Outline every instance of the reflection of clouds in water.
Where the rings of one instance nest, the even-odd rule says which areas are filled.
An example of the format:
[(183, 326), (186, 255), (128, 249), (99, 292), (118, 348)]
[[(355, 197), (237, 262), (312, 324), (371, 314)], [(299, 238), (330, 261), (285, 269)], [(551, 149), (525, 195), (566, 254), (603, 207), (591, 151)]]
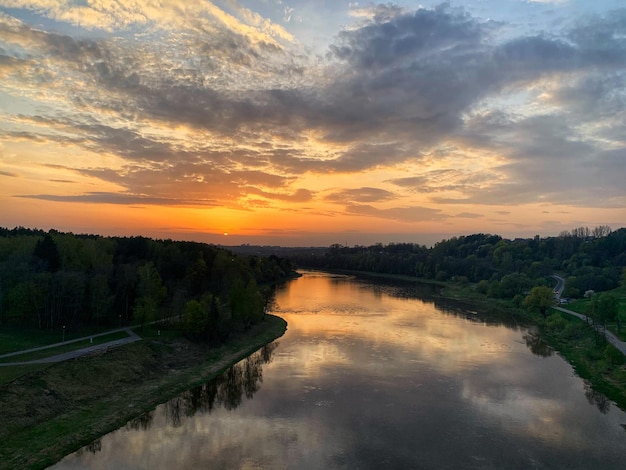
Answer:
[[(607, 418), (587, 403), (581, 382), (559, 356), (543, 357), (530, 354), (523, 330), (496, 327), (435, 310), (431, 304), (390, 295), (382, 288), (374, 294), (360, 284), (353, 286), (329, 282), (320, 275), (302, 278), (278, 293), (281, 315), (288, 323), (288, 330), (263, 374), (267, 379), (252, 400), (243, 400), (235, 413), (219, 408), (181, 420), (176, 428), (167, 422), (164, 414), (155, 414), (153, 428), (132, 434), (128, 428), (103, 438), (100, 460), (83, 460), (83, 468), (291, 468), (308, 469), (331, 468), (461, 468), (510, 468), (513, 461), (519, 468), (556, 467), (590, 468), (588, 454), (620, 453), (618, 439), (624, 433), (618, 425), (624, 413), (607, 414), (619, 432), (607, 428)], [(339, 294), (352, 295), (346, 302), (340, 297), (339, 305), (357, 305), (373, 314), (338, 313), (343, 307), (327, 312), (320, 307), (332, 305), (332, 297)], [(318, 314), (302, 314), (308, 309)]]
[[(230, 468), (255, 468), (245, 466), (255, 462), (263, 468), (276, 468), (273, 462), (283, 462), (293, 469), (300, 462), (318, 459), (315, 447), (309, 452), (306, 446), (298, 445), (304, 442), (313, 446), (323, 440), (325, 429), (315, 427), (315, 422), (282, 419), (268, 420), (262, 417), (234, 414), (221, 410), (212, 415), (198, 415), (192, 420), (187, 420), (178, 427), (153, 428), (148, 432), (130, 433), (122, 430), (108, 437), (101, 454), (83, 455), (76, 467), (68, 463), (57, 468), (125, 469)], [(262, 452), (257, 452), (260, 445), (264, 448)]]
[[(597, 427), (599, 432), (607, 424), (598, 414), (589, 409), (581, 400), (584, 385), (574, 373), (563, 374), (564, 367), (571, 370), (571, 366), (564, 364), (563, 359), (557, 356), (544, 357), (533, 356), (529, 359), (517, 361), (513, 367), (495, 360), (491, 366), (474, 370), (465, 375), (462, 384), (462, 398), (472, 405), (476, 412), (490, 422), (495, 421), (506, 433), (526, 439), (531, 439), (579, 452), (597, 446), (597, 442), (589, 439), (590, 428)], [(617, 425), (624, 416), (620, 412), (612, 417)], [(576, 411), (571, 408), (572, 402), (577, 404)], [(621, 437), (613, 434), (612, 439)], [(593, 405), (597, 404), (595, 400), (591, 400)]]
[(505, 397), (493, 395), (499, 395), (500, 390), (493, 392), (480, 388), (480, 384), (472, 383), (470, 379), (463, 382), (462, 397), (470, 402), (476, 411), (492, 421), (496, 421), (509, 433), (537, 438), (543, 441), (558, 441), (560, 445), (569, 445), (577, 447), (581, 444), (564, 426), (562, 405), (559, 400), (531, 395), (520, 389), (506, 390)]

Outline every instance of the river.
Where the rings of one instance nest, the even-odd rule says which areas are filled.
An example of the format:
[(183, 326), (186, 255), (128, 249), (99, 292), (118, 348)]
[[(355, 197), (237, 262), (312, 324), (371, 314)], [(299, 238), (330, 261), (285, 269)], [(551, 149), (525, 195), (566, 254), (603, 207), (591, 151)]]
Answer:
[(317, 272), (306, 272), (277, 291), (275, 313), (289, 322), (285, 336), (230, 369), (223, 377), (187, 392), (61, 460), (53, 469), (457, 469), (617, 469), (626, 466), (626, 414), (580, 379), (569, 364), (543, 344), (530, 329), (437, 299), (430, 286), (369, 280)]

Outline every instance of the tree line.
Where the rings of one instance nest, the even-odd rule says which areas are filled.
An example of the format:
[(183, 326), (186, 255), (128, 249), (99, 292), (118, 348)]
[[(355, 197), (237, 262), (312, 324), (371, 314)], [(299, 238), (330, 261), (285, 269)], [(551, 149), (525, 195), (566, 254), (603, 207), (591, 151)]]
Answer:
[(626, 227), (613, 231), (607, 226), (600, 226), (593, 229), (582, 227), (562, 233), (555, 237), (541, 237), (506, 239), (498, 235), (480, 233), (443, 240), (429, 248), (423, 245), (408, 243), (377, 244), (369, 246), (344, 246), (336, 244), (322, 250), (306, 248), (292, 250), (284, 255), (300, 266), (327, 269), (342, 269), (413, 276), (440, 281), (453, 281), (461, 283), (475, 283), (478, 291), (491, 297), (517, 299), (521, 304), (524, 295), (534, 286), (548, 285), (551, 281), (546, 277), (553, 273), (561, 273), (566, 279), (564, 297), (581, 297), (588, 291), (603, 291), (618, 287), (626, 265)]
[(203, 243), (153, 239), (142, 237), (108, 237), (37, 230), (19, 227), (12, 229), (0, 228), (0, 325), (28, 326), (46, 330), (58, 328), (107, 328), (171, 318), (180, 318), (189, 337), (220, 342), (234, 330), (247, 328), (261, 320), (272, 300), (272, 286), (291, 275), (293, 269), (290, 261), (277, 256), (263, 257), (237, 255), (223, 248)]

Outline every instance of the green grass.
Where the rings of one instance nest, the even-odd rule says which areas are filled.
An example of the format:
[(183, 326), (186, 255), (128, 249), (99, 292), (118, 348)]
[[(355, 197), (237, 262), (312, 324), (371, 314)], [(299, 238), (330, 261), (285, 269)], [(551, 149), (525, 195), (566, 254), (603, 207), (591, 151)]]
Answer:
[(4, 326), (0, 328), (0, 355), (27, 349), (49, 345), (63, 341), (67, 341), (95, 334), (107, 332), (107, 330), (102, 328), (66, 329), (65, 336), (61, 327), (52, 330), (42, 330), (34, 328), (26, 328), (8, 327)]
[(7, 384), (16, 379), (32, 372), (40, 371), (44, 369), (50, 365), (48, 364), (32, 364), (34, 365), (11, 366), (6, 366), (0, 367), (0, 386)]
[(87, 339), (77, 342), (66, 344), (62, 344), (56, 347), (53, 347), (38, 351), (10, 356), (11, 357), (0, 358), (0, 363), (22, 362), (26, 362), (49, 357), (60, 354), (116, 340), (127, 338), (128, 334), (124, 331), (120, 331), (106, 335), (94, 337), (93, 340)]
[(579, 376), (591, 382), (595, 390), (599, 391), (617, 403), (622, 409), (626, 409), (626, 358), (611, 345), (602, 340), (598, 341), (591, 328), (582, 321), (570, 315), (555, 311), (540, 326), (543, 334), (551, 345), (561, 353), (576, 370)]
[(174, 324), (164, 325), (148, 325), (141, 328), (135, 328), (134, 331), (140, 336), (145, 339), (151, 339), (172, 340), (181, 336), (182, 336), (182, 329), (178, 325)]
[(45, 468), (102, 435), (123, 425), (128, 421), (187, 389), (211, 379), (232, 365), (283, 334), (287, 324), (278, 317), (268, 315), (263, 322), (247, 331), (232, 336), (230, 342), (214, 348), (205, 345), (192, 343), (180, 337), (173, 327), (160, 329), (147, 328), (137, 331), (145, 340), (111, 350), (105, 354), (30, 369), (26, 374), (0, 387), (0, 406), (3, 424), (0, 428), (0, 469), (31, 468)]
[[(45, 331), (34, 329), (4, 327), (0, 329), (0, 355), (13, 352), (36, 347), (44, 346), (62, 341), (63, 337), (63, 330), (55, 331)], [(66, 331), (66, 340), (72, 339)]]
[[(607, 328), (623, 341), (626, 341), (626, 289), (620, 287), (606, 292), (614, 295), (618, 300), (618, 316), (622, 325), (621, 331), (618, 330), (617, 322), (607, 324)], [(586, 314), (591, 300), (587, 298), (585, 299), (578, 299), (571, 301), (567, 304), (561, 305), (560, 306), (582, 314)]]

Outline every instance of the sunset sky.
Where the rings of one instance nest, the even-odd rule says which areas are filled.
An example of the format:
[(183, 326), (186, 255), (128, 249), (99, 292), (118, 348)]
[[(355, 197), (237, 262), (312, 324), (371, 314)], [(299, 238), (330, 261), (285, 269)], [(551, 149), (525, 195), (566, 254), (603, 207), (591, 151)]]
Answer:
[(18, 226), (107, 235), (139, 235), (226, 244), (319, 245), (405, 241), (428, 244), (450, 236), (482, 232), (507, 236), (553, 235), (580, 226), (626, 226), (626, 10), (623, 0), (537, 0), (399, 1), (385, 4), (323, 0), (0, 0), (0, 227)]

